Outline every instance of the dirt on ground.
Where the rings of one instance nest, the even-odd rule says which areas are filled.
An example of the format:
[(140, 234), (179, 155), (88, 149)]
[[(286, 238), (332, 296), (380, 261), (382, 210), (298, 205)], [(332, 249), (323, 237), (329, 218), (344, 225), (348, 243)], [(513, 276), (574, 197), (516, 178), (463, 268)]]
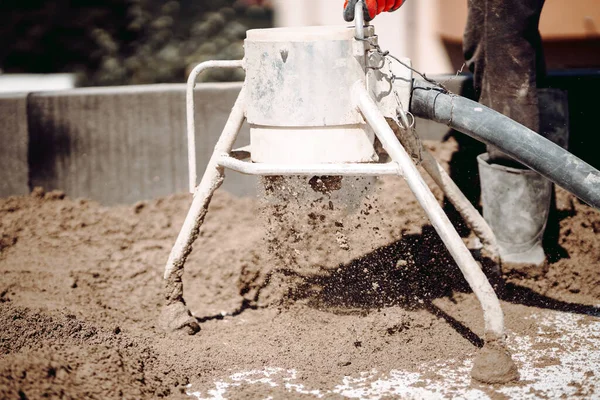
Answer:
[[(238, 371), (285, 371), (308, 387), (325, 390), (348, 377), (358, 378), (366, 371), (422, 371), (422, 366), (450, 359), (459, 364), (472, 357), (483, 344), (483, 321), (480, 306), (403, 180), (393, 177), (375, 180), (325, 177), (298, 185), (298, 178), (270, 179), (260, 188), (258, 198), (237, 198), (217, 191), (184, 275), (186, 303), (201, 324), (201, 331), (192, 337), (162, 333), (157, 322), (163, 303), (163, 268), (192, 199), (186, 193), (133, 205), (106, 208), (88, 200), (66, 198), (61, 192), (37, 189), (29, 196), (0, 199), (0, 398), (185, 398), (190, 386), (206, 395), (216, 382)], [(498, 287), (509, 333), (534, 337), (540, 329), (533, 316), (538, 310), (553, 309), (593, 318), (600, 302), (600, 214), (560, 189), (556, 190), (558, 241), (552, 245), (553, 258), (547, 267), (533, 271), (508, 270)], [(231, 389), (229, 398), (286, 398), (315, 397), (298, 389), (293, 395), (282, 386), (239, 385)], [(450, 141), (427, 146), (446, 164), (457, 144)], [(544, 365), (554, 365), (562, 360), (548, 357)], [(364, 199), (352, 195), (353, 188), (364, 192)], [(325, 398), (338, 398), (342, 394), (328, 393)], [(428, 376), (440, 374), (432, 367)]]

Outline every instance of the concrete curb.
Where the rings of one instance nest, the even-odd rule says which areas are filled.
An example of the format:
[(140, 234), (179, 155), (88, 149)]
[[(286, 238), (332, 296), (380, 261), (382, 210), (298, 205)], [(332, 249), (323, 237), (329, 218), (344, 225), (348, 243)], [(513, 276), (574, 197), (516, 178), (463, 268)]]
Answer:
[[(48, 190), (57, 189), (64, 190), (69, 196), (90, 198), (105, 204), (131, 203), (187, 190), (187, 152), (185, 130), (185, 84), (167, 84), (161, 85), (76, 89), (50, 92), (0, 96), (0, 120), (2, 124), (0, 154), (0, 196), (26, 194), (34, 187), (41, 186)], [(200, 176), (241, 87), (241, 83), (221, 84), (199, 84), (197, 91), (197, 114), (198, 128), (197, 149)], [(224, 188), (237, 195), (247, 195), (254, 192), (255, 184), (252, 179), (231, 174)], [(248, 129), (244, 128), (240, 140), (245, 145), (249, 140)]]

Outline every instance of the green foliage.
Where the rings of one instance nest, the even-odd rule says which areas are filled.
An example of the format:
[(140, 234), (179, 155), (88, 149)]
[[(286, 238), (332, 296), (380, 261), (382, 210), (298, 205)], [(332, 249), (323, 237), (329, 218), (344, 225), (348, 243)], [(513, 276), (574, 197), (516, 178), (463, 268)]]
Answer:
[[(247, 29), (271, 26), (272, 14), (268, 8), (254, 4), (248, 0), (172, 0), (168, 1), (148, 0), (54, 0), (50, 1), (30, 0), (2, 0), (0, 4), (0, 67), (6, 72), (46, 73), (59, 72), (75, 72), (80, 74), (85, 85), (111, 85), (183, 82), (189, 70), (198, 63), (210, 59), (238, 59), (243, 57), (243, 40)], [(242, 71), (217, 71), (202, 78), (206, 80), (243, 80)]]

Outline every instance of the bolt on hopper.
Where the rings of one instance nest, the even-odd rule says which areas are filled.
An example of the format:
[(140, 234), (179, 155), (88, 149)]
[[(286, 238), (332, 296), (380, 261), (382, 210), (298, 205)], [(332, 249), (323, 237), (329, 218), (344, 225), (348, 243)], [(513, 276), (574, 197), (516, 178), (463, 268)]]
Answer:
[[(165, 273), (167, 302), (162, 318), (167, 330), (184, 330), (191, 334), (200, 330), (196, 320), (185, 306), (182, 280), (184, 264), (206, 215), (212, 195), (223, 182), (225, 168), (251, 175), (356, 176), (396, 175), (404, 178), (482, 305), (485, 327), (486, 345), (475, 362), (474, 377), (493, 360), (490, 381), (500, 382), (514, 379), (518, 374), (509, 354), (504, 346), (504, 320), (499, 301), (490, 283), (454, 228), (415, 166), (412, 157), (418, 157), (420, 162), (475, 229), (484, 244), (494, 252), (495, 244), (493, 235), (485, 222), (431, 155), (424, 150), (413, 133), (408, 109), (412, 87), (412, 70), (404, 66), (396, 67), (378, 49), (374, 27), (362, 24), (362, 7), (357, 6), (356, 27), (314, 27), (249, 30), (245, 42), (245, 58), (238, 61), (211, 61), (200, 64), (190, 74), (187, 90), (188, 147), (190, 190), (195, 197), (167, 263)], [(193, 91), (197, 75), (210, 68), (243, 68), (246, 72), (246, 80), (211, 157), (203, 177), (198, 186), (196, 176), (194, 103)], [(251, 142), (249, 148), (233, 150), (233, 145), (244, 120), (250, 124)], [(386, 162), (379, 162), (374, 146), (376, 136), (391, 159)], [(388, 121), (396, 121), (397, 129), (392, 129)], [(411, 62), (403, 59), (406, 66)]]

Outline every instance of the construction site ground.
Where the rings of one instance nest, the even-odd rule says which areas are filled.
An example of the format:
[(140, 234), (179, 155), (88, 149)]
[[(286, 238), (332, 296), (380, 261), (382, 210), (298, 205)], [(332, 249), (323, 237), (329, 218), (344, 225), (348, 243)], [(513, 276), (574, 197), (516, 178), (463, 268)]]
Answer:
[[(163, 268), (190, 204), (189, 193), (125, 206), (106, 208), (88, 200), (66, 198), (63, 193), (38, 190), (25, 197), (0, 198), (0, 398), (198, 398), (469, 398), (600, 398), (600, 214), (565, 192), (557, 189), (559, 239), (547, 268), (510, 270), (501, 292), (510, 349), (520, 370), (521, 381), (501, 386), (481, 385), (468, 376), (474, 355), (484, 342), (481, 307), (401, 178), (387, 177), (365, 188), (367, 199), (354, 205), (356, 213), (343, 217), (344, 203), (325, 195), (311, 200), (311, 207), (285, 199), (286, 207), (255, 198), (235, 198), (221, 191), (215, 196), (195, 248), (186, 265), (184, 280), (187, 304), (201, 323), (202, 330), (194, 336), (169, 335), (161, 331), (157, 322), (163, 305)], [(453, 141), (426, 144), (439, 159), (447, 163), (457, 146)], [(296, 188), (287, 188), (289, 196), (296, 196)]]

